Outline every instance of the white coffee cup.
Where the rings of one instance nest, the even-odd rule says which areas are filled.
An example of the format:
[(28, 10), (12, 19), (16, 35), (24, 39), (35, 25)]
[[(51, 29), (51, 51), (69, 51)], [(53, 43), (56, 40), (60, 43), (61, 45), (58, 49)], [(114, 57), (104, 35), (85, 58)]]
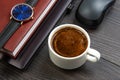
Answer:
[[(88, 34), (84, 29), (79, 26), (72, 24), (64, 24), (62, 25), (61, 25), (57, 27), (51, 32), (49, 36), (48, 41), (49, 55), (52, 62), (57, 66), (64, 69), (74, 69), (79, 67), (83, 65), (87, 60), (92, 62), (96, 62), (99, 61), (100, 57), (100, 53), (96, 50), (92, 48), (90, 48), (90, 42), (91, 44), (90, 38)], [(68, 27), (74, 28), (84, 33), (85, 36), (87, 37), (88, 43), (87, 49), (81, 54), (77, 56), (73, 57), (64, 57), (55, 52), (53, 48), (52, 43), (55, 33), (64, 28), (65, 28)]]

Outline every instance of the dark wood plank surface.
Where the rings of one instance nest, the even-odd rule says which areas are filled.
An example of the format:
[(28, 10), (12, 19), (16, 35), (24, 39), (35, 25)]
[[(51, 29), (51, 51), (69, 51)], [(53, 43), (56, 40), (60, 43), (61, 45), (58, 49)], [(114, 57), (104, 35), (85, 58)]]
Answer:
[[(120, 30), (120, 0), (116, 0), (116, 2), (112, 8), (111, 9), (108, 15), (106, 15), (103, 21), (98, 27), (96, 30), (87, 30), (90, 35), (92, 44), (91, 47), (98, 49), (101, 53), (103, 58), (104, 58), (120, 66), (120, 58), (119, 60), (120, 56), (120, 34), (119, 36)], [(71, 14), (66, 16), (63, 20), (62, 23), (71, 23), (76, 24), (81, 26), (79, 22), (76, 20), (75, 16), (75, 12), (80, 1), (78, 0), (77, 0), (75, 4), (76, 5), (74, 9)]]
[[(37, 54), (30, 65), (27, 70), (23, 71), (24, 70), (20, 70), (6, 63), (2, 62), (0, 62), (0, 80), (120, 80), (120, 58), (119, 60), (120, 54), (120, 34), (119, 36), (120, 30), (120, 0), (116, 0), (116, 2), (115, 4), (108, 15), (105, 18), (100, 26), (95, 30), (87, 30), (90, 35), (92, 43), (91, 42), (91, 47), (92, 47), (100, 51), (102, 56), (101, 60), (100, 61), (96, 63), (86, 62), (86, 64), (79, 68), (74, 70), (64, 70), (57, 67), (50, 61), (48, 54), (47, 39), (46, 39), (44, 44), (37, 52)], [(79, 25), (81, 24), (76, 20), (75, 16), (75, 12), (77, 7), (81, 0), (75, 0), (75, 6), (71, 13), (65, 16), (59, 23), (60, 24), (67, 23), (71, 23)]]

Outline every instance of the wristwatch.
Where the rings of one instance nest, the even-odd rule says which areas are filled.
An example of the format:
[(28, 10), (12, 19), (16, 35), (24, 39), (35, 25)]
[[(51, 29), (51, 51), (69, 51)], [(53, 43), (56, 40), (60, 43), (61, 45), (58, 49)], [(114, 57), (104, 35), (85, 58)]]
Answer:
[(34, 9), (33, 8), (37, 3), (39, 0), (26, 0), (26, 2), (24, 3), (17, 4), (14, 6), (13, 7), (11, 10), (11, 15), (10, 19), (11, 19), (7, 26), (5, 28), (0, 34), (0, 49), (3, 47), (8, 40), (13, 34), (20, 26), (23, 22), (30, 21), (28, 20), (33, 19)]

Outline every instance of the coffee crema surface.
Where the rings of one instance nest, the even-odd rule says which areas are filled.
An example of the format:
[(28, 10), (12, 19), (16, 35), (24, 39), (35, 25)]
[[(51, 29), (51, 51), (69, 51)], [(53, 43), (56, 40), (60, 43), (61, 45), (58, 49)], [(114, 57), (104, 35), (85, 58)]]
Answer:
[(57, 54), (58, 54), (64, 57), (74, 57), (79, 55), (83, 53), (86, 49), (88, 45), (88, 42), (86, 36), (80, 31), (76, 29), (68, 27), (64, 28), (58, 31), (54, 36), (52, 44), (53, 44), (53, 48)]

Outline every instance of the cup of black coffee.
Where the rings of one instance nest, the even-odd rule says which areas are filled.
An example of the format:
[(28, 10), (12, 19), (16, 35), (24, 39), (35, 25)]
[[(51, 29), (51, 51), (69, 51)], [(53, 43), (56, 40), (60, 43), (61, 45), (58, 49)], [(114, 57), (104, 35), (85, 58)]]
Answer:
[(79, 67), (84, 64), (87, 60), (93, 62), (97, 62), (100, 58), (100, 54), (97, 50), (90, 48), (90, 38), (88, 34), (84, 29), (79, 26), (72, 24), (65, 24), (61, 25), (55, 28), (50, 34), (48, 39), (49, 55), (52, 62), (59, 67), (65, 69), (74, 69)]

